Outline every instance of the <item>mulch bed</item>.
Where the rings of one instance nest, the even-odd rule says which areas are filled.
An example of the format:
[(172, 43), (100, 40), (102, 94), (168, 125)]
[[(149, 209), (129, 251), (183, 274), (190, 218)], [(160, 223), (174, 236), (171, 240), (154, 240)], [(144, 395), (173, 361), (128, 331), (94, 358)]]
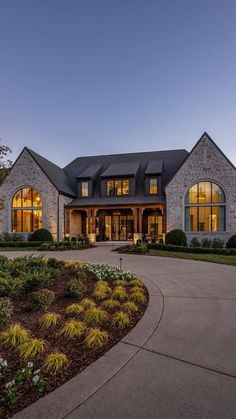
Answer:
[[(46, 287), (56, 292), (56, 298), (47, 311), (54, 311), (61, 314), (61, 320), (59, 325), (55, 327), (54, 331), (45, 330), (40, 326), (39, 321), (43, 313), (42, 311), (29, 311), (27, 307), (27, 296), (23, 299), (14, 302), (14, 313), (11, 320), (4, 329), (8, 327), (10, 323), (19, 323), (31, 331), (32, 336), (46, 340), (47, 346), (42, 355), (33, 360), (34, 366), (34, 370), (41, 368), (43, 362), (48, 354), (56, 350), (66, 354), (69, 360), (68, 366), (62, 371), (53, 376), (41, 374), (46, 382), (43, 392), (40, 393), (29, 384), (24, 384), (20, 389), (17, 405), (14, 409), (10, 409), (4, 406), (0, 406), (0, 418), (5, 418), (10, 417), (15, 413), (34, 402), (41, 397), (49, 393), (76, 375), (89, 365), (95, 361), (123, 338), (136, 324), (145, 312), (148, 302), (148, 294), (146, 288), (145, 291), (147, 303), (139, 306), (139, 311), (129, 317), (131, 319), (129, 327), (122, 329), (118, 329), (112, 326), (110, 320), (104, 323), (101, 328), (109, 333), (109, 339), (107, 345), (97, 350), (85, 347), (83, 338), (70, 339), (57, 335), (58, 331), (63, 323), (70, 318), (64, 314), (65, 307), (75, 302), (77, 303), (84, 297), (93, 298), (92, 293), (96, 282), (92, 277), (88, 277), (86, 290), (81, 298), (67, 298), (63, 295), (65, 285), (72, 277), (70, 272), (63, 268), (53, 285)], [(4, 383), (0, 377), (0, 393), (5, 387), (5, 383), (9, 382), (13, 377), (16, 371), (26, 366), (27, 362), (21, 361), (17, 351), (1, 348), (1, 357), (9, 362), (7, 371), (4, 375)]]

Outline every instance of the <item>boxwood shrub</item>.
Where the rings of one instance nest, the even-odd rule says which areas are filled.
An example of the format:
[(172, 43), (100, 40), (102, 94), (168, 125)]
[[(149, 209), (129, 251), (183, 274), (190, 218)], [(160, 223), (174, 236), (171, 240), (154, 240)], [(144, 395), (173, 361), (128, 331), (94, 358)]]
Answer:
[(166, 238), (165, 241), (167, 245), (188, 246), (187, 245), (187, 238), (185, 232), (180, 229), (174, 229), (166, 234)]
[(228, 241), (226, 245), (226, 248), (231, 249), (233, 248), (236, 249), (236, 234), (232, 236), (231, 236)]
[(222, 248), (217, 248), (191, 247), (183, 246), (167, 245), (155, 243), (156, 244), (151, 243), (147, 245), (149, 250), (150, 249), (161, 250), (177, 252), (193, 253), (204, 254), (208, 254), (229, 255), (236, 255), (236, 248), (231, 248), (233, 249), (227, 248), (228, 249)]
[(45, 242), (49, 242), (53, 241), (53, 239), (52, 235), (49, 230), (48, 230), (44, 228), (40, 228), (42, 229), (35, 230), (31, 235), (29, 238), (30, 241)]

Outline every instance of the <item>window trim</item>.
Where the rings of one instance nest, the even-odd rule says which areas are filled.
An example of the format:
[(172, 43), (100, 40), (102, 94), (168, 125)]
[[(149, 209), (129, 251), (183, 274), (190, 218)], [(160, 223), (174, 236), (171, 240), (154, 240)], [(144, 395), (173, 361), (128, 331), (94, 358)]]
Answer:
[[(89, 181), (84, 180), (86, 181), (81, 181), (81, 198), (88, 198), (89, 196)], [(83, 195), (83, 184), (87, 184), (87, 195)]]
[[(122, 197), (129, 196), (130, 194), (130, 179), (128, 178), (117, 178), (115, 179), (107, 179), (106, 182), (106, 195), (108, 198), (111, 197)], [(115, 193), (115, 182), (117, 181), (121, 181), (121, 194), (119, 195)], [(123, 183), (124, 181), (128, 181), (128, 194), (124, 194), (123, 191)], [(112, 194), (108, 194), (108, 183), (111, 182), (113, 183), (113, 187), (114, 193)]]
[[(30, 186), (23, 186), (15, 191), (12, 197), (11, 202), (10, 215), (11, 221), (10, 223), (11, 227), (10, 229), (11, 233), (22, 234), (29, 234), (33, 232), (33, 226), (34, 222), (33, 219), (33, 215), (34, 211), (38, 211), (37, 210), (42, 212), (42, 227), (39, 228), (43, 228), (43, 202), (42, 195), (39, 191), (39, 190), (34, 187)], [(21, 227), (21, 231), (13, 232), (13, 215), (15, 211), (20, 211), (20, 215), (21, 221), (20, 220)], [(31, 213), (30, 227), (30, 231), (22, 231), (23, 229), (23, 211), (27, 211)], [(31, 199), (31, 206), (23, 206), (23, 190), (25, 189), (30, 189)], [(41, 205), (39, 206), (33, 206), (33, 191), (35, 191), (40, 195), (41, 201)], [(18, 192), (21, 192), (21, 206), (17, 207), (13, 205), (13, 201), (15, 197)]]
[[(150, 196), (154, 196), (158, 195), (158, 178), (154, 176), (150, 177), (149, 176), (148, 183), (148, 193)], [(157, 191), (156, 193), (152, 193), (150, 192), (151, 188), (151, 180), (155, 180), (156, 182), (156, 187)]]

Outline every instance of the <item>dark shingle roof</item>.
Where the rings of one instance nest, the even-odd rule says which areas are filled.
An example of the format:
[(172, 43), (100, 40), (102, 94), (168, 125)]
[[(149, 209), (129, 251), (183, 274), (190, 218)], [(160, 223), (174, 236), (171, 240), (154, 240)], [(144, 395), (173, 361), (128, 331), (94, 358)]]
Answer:
[(149, 161), (146, 169), (145, 172), (146, 175), (158, 174), (162, 173), (163, 163), (163, 161), (161, 160), (155, 160), (153, 161)]
[(80, 174), (77, 178), (80, 179), (91, 179), (95, 177), (99, 172), (101, 168), (101, 164), (91, 164), (81, 173)]
[(109, 177), (130, 176), (134, 176), (137, 174), (140, 164), (140, 162), (121, 162), (117, 163), (114, 163), (110, 164), (106, 170), (100, 175), (103, 177)]
[(58, 166), (41, 156), (32, 150), (28, 148), (26, 148), (26, 149), (42, 170), (58, 190), (60, 192), (67, 195), (71, 196), (75, 196), (72, 186), (69, 180), (65, 171)]

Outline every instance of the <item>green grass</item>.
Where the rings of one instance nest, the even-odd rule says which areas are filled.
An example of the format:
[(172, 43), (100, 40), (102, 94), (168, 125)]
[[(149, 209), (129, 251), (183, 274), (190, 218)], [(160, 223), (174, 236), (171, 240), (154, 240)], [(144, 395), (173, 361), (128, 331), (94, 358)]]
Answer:
[(202, 254), (188, 253), (181, 252), (177, 252), (158, 250), (150, 249), (147, 254), (151, 255), (152, 256), (169, 257), (173, 258), (186, 259), (193, 260), (210, 262), (223, 264), (236, 266), (236, 256), (234, 255), (225, 256), (227, 255)]

